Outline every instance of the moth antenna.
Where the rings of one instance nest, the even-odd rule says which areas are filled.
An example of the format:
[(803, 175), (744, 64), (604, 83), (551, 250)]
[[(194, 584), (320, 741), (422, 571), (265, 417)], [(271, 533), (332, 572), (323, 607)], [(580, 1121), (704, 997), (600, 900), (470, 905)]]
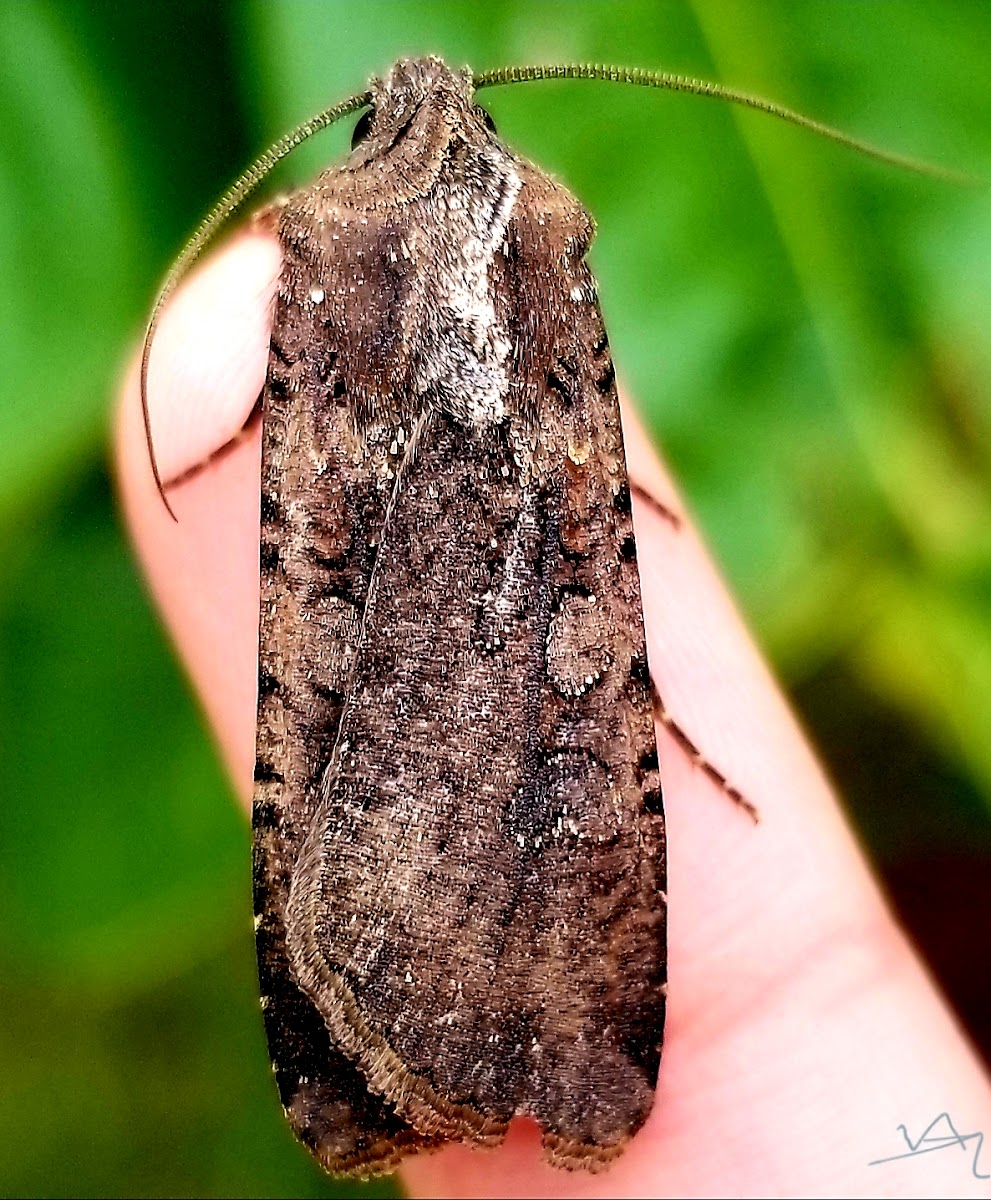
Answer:
[(148, 401), (148, 380), (150, 357), (154, 336), (163, 308), (203, 251), (229, 219), (277, 163), (308, 138), (370, 102), (371, 93), (367, 91), (355, 95), (313, 116), (285, 134), (259, 156), (232, 184), (198, 225), (173, 263), (157, 294), (145, 332), (142, 349), (140, 380), (140, 395), (146, 442), (156, 488), (167, 510), (174, 520), (178, 520), (168, 500), (155, 456)]
[(968, 174), (883, 149), (785, 106), (753, 94), (710, 81), (669, 73), (596, 64), (564, 64), (509, 67), (474, 74), (473, 82), (476, 89), (499, 85), (553, 79), (594, 79), (683, 92), (734, 103), (774, 116), (878, 161), (945, 182), (967, 187), (982, 186), (983, 181)]
[(224, 458), (247, 438), (260, 426), (262, 419), (262, 398), (264, 389), (262, 389), (245, 423), (237, 433), (198, 462), (193, 464), (170, 481), (170, 486), (177, 486), (196, 476), (210, 466)]

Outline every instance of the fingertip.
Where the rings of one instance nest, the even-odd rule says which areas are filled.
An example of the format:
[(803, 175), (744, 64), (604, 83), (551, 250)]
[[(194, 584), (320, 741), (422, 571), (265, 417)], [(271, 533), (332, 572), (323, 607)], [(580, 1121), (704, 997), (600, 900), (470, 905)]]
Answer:
[(256, 230), (237, 237), (190, 275), (164, 309), (152, 340), (147, 389), (151, 431), (160, 474), (166, 485), (190, 471), (241, 432), (264, 384), (274, 298), (281, 268), (281, 251), (276, 237)]
[[(135, 358), (124, 382), (115, 435), (118, 484), (126, 519), (150, 587), (211, 722), (240, 794), (248, 797), (253, 763), (254, 699), (257, 649), (259, 428), (242, 433), (264, 384), (273, 300), (278, 281), (280, 252), (276, 238), (253, 232), (236, 239), (191, 275), (164, 311), (153, 345), (148, 397), (156, 457), (177, 520), (172, 519), (155, 486), (141, 412), (138, 363)], [(167, 487), (177, 476), (185, 476), (183, 483)]]

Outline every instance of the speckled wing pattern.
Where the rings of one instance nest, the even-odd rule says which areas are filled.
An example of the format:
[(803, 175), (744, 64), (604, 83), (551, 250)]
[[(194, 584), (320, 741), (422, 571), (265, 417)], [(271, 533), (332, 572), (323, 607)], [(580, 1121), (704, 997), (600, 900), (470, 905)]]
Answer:
[(515, 1114), (536, 1119), (552, 1163), (593, 1169), (611, 1160), (644, 1122), (652, 1103), (662, 1042), (665, 971), (664, 829), (630, 501), (613, 369), (585, 253), (593, 232), (589, 216), (564, 189), (502, 147), (475, 106), (468, 78), (428, 59), (401, 62), (374, 88), (372, 130), (343, 166), (291, 197), (279, 213), (284, 262), (263, 405), (260, 668), (254, 831), (255, 912), (262, 1001), (278, 1089), (295, 1131), (329, 1171), (364, 1175), (392, 1169), (404, 1155), (455, 1140), (497, 1144)]

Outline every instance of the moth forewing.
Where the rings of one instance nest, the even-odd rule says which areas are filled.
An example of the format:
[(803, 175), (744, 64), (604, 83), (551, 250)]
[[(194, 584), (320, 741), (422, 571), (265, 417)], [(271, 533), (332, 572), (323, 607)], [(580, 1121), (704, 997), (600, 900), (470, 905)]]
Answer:
[(330, 1171), (364, 1174), (391, 1169), (403, 1155), (451, 1140), (496, 1143), (515, 1114), (537, 1120), (551, 1162), (594, 1168), (614, 1157), (648, 1116), (656, 1083), (664, 1015), (664, 831), (630, 502), (612, 362), (585, 256), (593, 224), (572, 195), (501, 145), (474, 102), (470, 79), (428, 59), (401, 62), (372, 90), (370, 131), (345, 163), (291, 197), (278, 218), (284, 257), (263, 405), (260, 668), (254, 829), (255, 911), (265, 1020), (280, 1093), (296, 1132)]

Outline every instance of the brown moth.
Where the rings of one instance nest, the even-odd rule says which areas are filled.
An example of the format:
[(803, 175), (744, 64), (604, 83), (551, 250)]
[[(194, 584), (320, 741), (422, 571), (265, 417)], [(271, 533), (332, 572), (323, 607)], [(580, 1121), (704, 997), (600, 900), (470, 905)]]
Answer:
[(665, 1008), (664, 826), (630, 499), (613, 367), (586, 255), (593, 221), (567, 190), (505, 148), (474, 101), (471, 77), (426, 58), (401, 62), (372, 87), (369, 129), (345, 163), (289, 198), (278, 215), (284, 259), (263, 402), (260, 665), (254, 831), (255, 921), (265, 1021), (281, 1099), (297, 1134), (332, 1173), (390, 1171), (404, 1155), (453, 1139), (495, 1145), (518, 1114), (540, 1124), (546, 1156), (558, 1166), (597, 1168), (617, 1154), (648, 1116), (657, 1079)]
[[(168, 504), (155, 461), (147, 395), (151, 347), (160, 311), (191, 263), (274, 163), (312, 133), (366, 105), (349, 159), (271, 210), (284, 255), (263, 402), (261, 589), (256, 780), (253, 810), (255, 920), (262, 1003), (278, 1091), (296, 1133), (330, 1172), (363, 1176), (392, 1170), (404, 1156), (452, 1141), (497, 1145), (515, 1115), (535, 1119), (552, 1164), (598, 1170), (617, 1155), (648, 1117), (657, 1081), (665, 1011), (665, 837), (631, 505), (613, 368), (592, 277), (584, 260), (594, 225), (574, 196), (502, 145), (473, 91), (492, 84), (565, 77), (598, 78), (713, 96), (770, 113), (887, 162), (950, 181), (972, 182), (956, 173), (879, 150), (780, 105), (723, 86), (667, 73), (591, 66), (522, 67), (471, 76), (430, 58), (399, 61), (386, 78), (294, 129), (251, 165), (201, 224), (161, 286), (146, 333), (141, 366), (142, 407), (155, 481)], [(659, 719), (729, 797), (755, 813), (657, 703)]]

